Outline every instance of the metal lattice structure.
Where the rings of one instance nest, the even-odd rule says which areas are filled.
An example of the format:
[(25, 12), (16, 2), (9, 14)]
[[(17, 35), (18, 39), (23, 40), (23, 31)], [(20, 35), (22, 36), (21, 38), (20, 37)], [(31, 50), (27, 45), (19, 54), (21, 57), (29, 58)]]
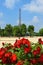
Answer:
[(21, 26), (21, 8), (19, 8), (19, 26)]

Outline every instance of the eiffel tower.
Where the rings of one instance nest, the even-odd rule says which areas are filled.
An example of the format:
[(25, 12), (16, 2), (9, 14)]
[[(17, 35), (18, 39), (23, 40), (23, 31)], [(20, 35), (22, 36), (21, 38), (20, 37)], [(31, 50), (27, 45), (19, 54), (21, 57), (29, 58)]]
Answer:
[(19, 8), (19, 26), (21, 26), (21, 8)]

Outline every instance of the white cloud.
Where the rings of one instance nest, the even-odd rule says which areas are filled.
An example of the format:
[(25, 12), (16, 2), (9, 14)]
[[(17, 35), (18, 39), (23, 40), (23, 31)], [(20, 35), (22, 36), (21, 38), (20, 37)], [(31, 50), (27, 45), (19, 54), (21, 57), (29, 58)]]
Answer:
[(23, 10), (25, 10), (33, 12), (43, 12), (43, 0), (30, 0), (32, 1), (28, 4), (26, 4), (23, 6)]
[(32, 20), (32, 22), (36, 23), (39, 22), (39, 18), (36, 16), (34, 16)]
[(3, 13), (1, 11), (0, 14), (0, 18), (3, 17)]
[(5, 0), (5, 1), (4, 5), (8, 8), (12, 9), (14, 7), (15, 3), (19, 1), (20, 0)]

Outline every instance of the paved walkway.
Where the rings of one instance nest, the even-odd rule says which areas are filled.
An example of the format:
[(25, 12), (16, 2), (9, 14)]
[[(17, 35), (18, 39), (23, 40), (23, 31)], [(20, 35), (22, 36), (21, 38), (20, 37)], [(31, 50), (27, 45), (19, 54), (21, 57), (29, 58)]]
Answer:
[[(17, 37), (0, 37), (0, 47), (2, 47), (2, 42), (7, 43), (15, 44), (13, 43), (17, 40), (15, 39), (20, 39)], [(36, 43), (36, 41), (37, 43), (39, 38), (41, 38), (43, 41), (43, 37), (31, 37), (27, 36), (29, 37), (23, 37), (31, 41), (32, 42)], [(21, 36), (21, 38), (22, 38), (22, 37)]]

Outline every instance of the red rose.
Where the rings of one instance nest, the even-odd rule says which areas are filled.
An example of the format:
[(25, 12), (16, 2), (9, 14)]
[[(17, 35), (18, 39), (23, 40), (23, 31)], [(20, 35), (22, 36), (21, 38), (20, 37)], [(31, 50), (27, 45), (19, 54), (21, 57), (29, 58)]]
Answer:
[(5, 43), (3, 41), (2, 43), (3, 47)]
[(36, 56), (37, 54), (41, 54), (40, 53), (41, 48), (39, 47), (37, 47), (37, 49), (33, 51), (33, 55)]
[(36, 64), (37, 62), (37, 60), (36, 59), (32, 59), (31, 62), (32, 64)]
[(2, 58), (5, 53), (6, 52), (4, 48), (1, 48), (0, 51), (0, 60)]
[(3, 57), (2, 59), (2, 63), (5, 64), (10, 64), (11, 62), (10, 57)]
[(37, 47), (37, 50), (40, 51), (42, 49), (39, 47)]
[(2, 63), (5, 64), (6, 64), (8, 60), (6, 59), (8, 58), (3, 57), (2, 59)]
[(23, 45), (28, 46), (26, 47), (30, 47), (30, 41), (27, 39), (23, 38), (19, 40), (18, 40), (14, 43), (14, 47), (18, 47), (19, 48)]
[(16, 54), (12, 54), (11, 58), (10, 56), (11, 63), (15, 63), (17, 59), (17, 58)]
[(30, 47), (28, 48), (24, 48), (24, 53), (26, 53), (30, 52), (31, 48)]
[(38, 40), (39, 42), (42, 41), (40, 37)]
[(17, 43), (15, 41), (14, 45), (15, 49), (17, 47)]
[(2, 59), (2, 63), (8, 63), (6, 64), (11, 63), (10, 58), (12, 54), (11, 52), (6, 52), (8, 53), (5, 53), (4, 57)]
[(6, 52), (7, 50), (7, 48), (1, 48), (0, 50), (2, 50)]
[(37, 50), (34, 50), (33, 53), (34, 56), (38, 55), (37, 54)]
[(17, 47), (20, 48), (23, 43), (22, 44), (22, 40), (18, 40), (17, 43)]
[(37, 47), (37, 54), (40, 54), (41, 48), (39, 47)]
[(43, 44), (43, 41), (40, 43)]
[(6, 52), (4, 56), (7, 57), (9, 57), (13, 54), (11, 52), (7, 52), (7, 54)]
[(23, 61), (18, 61), (16, 65), (23, 65)]
[(18, 40), (14, 43), (14, 47), (16, 47), (20, 48), (22, 43), (22, 40)]
[(43, 63), (43, 54), (41, 54), (39, 60), (40, 63)]
[(30, 47), (30, 41), (27, 39), (23, 39), (23, 44), (28, 45), (26, 46)]
[(39, 44), (43, 44), (43, 40), (42, 42), (41, 38), (38, 39)]

